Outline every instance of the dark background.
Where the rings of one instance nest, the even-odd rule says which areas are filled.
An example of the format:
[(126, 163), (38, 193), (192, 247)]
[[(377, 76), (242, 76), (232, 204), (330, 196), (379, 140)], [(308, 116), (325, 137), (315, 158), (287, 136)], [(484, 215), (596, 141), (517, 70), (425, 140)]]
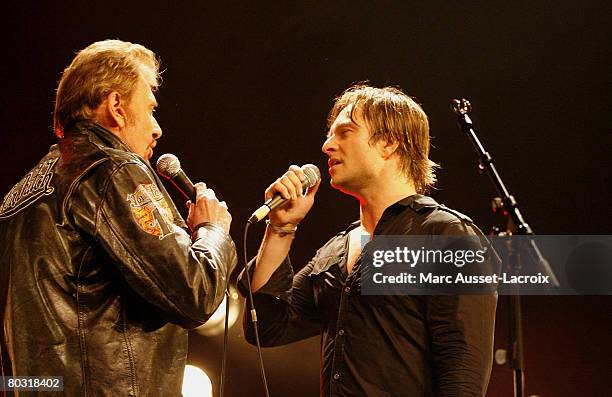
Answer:
[[(51, 128), (54, 92), (62, 71), (76, 51), (99, 39), (115, 38), (144, 44), (161, 56), (164, 82), (158, 95), (158, 119), (164, 131), (155, 156), (168, 152), (177, 154), (191, 178), (204, 181), (228, 202), (234, 218), (231, 232), (241, 250), (243, 226), (251, 211), (261, 204), (264, 188), (292, 164), (314, 163), (322, 169), (325, 179), (312, 212), (299, 228), (292, 255), (296, 264), (303, 263), (334, 233), (359, 216), (357, 202), (329, 188), (325, 160), (320, 150), (325, 132), (325, 118), (334, 96), (356, 81), (368, 80), (375, 85), (397, 85), (419, 100), (430, 117), (433, 142), (431, 158), (441, 164), (438, 187), (432, 194), (437, 200), (470, 215), (485, 231), (504, 220), (493, 217), (489, 209), (494, 190), (487, 177), (476, 172), (476, 154), (465, 136), (458, 131), (448, 103), (454, 96), (471, 99), (476, 129), (535, 232), (542, 234), (610, 234), (610, 88), (610, 3), (606, 1), (561, 1), (525, 2), (234, 2), (95, 2), (11, 2), (3, 5), (3, 45), (0, 145), (0, 192), (2, 196), (33, 166), (54, 141)], [(527, 393), (543, 396), (604, 396), (612, 390), (612, 300), (608, 297), (527, 297), (524, 302)], [(318, 389), (318, 338), (292, 346), (264, 351), (272, 396), (315, 396)], [(227, 396), (262, 396), (254, 348), (245, 345), (239, 324), (231, 329)], [(222, 338), (192, 335), (189, 360), (203, 367), (217, 383)], [(511, 396), (511, 372), (494, 364), (489, 396)], [(505, 302), (500, 301), (495, 347), (504, 347)], [(252, 228), (248, 249), (253, 256), (262, 227)]]

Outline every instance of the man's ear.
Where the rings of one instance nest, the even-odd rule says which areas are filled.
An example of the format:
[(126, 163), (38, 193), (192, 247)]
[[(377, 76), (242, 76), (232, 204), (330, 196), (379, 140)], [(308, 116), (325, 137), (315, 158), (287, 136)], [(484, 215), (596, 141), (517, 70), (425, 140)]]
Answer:
[(127, 124), (126, 101), (124, 97), (116, 91), (112, 91), (105, 99), (105, 109), (107, 113), (109, 120), (113, 125), (113, 127), (124, 128)]
[(393, 155), (396, 151), (399, 146), (399, 142), (395, 141), (396, 142), (392, 142), (387, 140), (381, 139), (378, 143), (379, 151), (382, 157), (386, 159)]

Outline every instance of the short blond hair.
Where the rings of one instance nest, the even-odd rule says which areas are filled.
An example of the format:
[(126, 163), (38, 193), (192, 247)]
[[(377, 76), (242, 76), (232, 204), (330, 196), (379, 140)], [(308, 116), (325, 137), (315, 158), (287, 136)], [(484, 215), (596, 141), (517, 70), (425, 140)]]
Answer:
[(327, 120), (328, 130), (342, 110), (351, 105), (351, 120), (356, 109), (360, 109), (371, 133), (369, 143), (374, 143), (382, 140), (393, 143), (399, 143), (397, 153), (400, 157), (402, 173), (413, 182), (418, 193), (425, 193), (436, 183), (435, 169), (439, 166), (428, 158), (430, 147), (429, 122), (427, 116), (421, 107), (411, 98), (399, 89), (394, 87), (378, 88), (362, 84), (358, 84), (349, 88), (336, 98)]
[(57, 89), (54, 114), (54, 131), (58, 137), (63, 137), (64, 129), (71, 123), (80, 119), (93, 119), (96, 108), (101, 104), (106, 96), (114, 91), (129, 99), (139, 78), (142, 78), (155, 90), (160, 84), (159, 62), (154, 53), (142, 45), (118, 40), (104, 40), (92, 44), (77, 53), (70, 65), (64, 70)]

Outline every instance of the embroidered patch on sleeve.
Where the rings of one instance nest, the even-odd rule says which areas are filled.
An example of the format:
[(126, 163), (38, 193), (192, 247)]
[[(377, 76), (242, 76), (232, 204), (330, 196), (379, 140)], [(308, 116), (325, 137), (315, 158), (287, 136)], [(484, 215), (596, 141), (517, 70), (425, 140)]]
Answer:
[(174, 219), (169, 205), (156, 185), (152, 184), (141, 184), (136, 188), (135, 192), (127, 195), (127, 199), (130, 204), (131, 211), (133, 216), (140, 228), (151, 235), (158, 236), (160, 240), (172, 233), (172, 226)]

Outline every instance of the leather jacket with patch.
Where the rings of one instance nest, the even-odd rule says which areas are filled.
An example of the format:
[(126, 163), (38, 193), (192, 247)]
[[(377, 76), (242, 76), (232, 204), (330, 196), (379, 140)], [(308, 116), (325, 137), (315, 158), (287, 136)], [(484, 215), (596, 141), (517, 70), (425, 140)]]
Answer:
[(237, 262), (234, 242), (219, 226), (208, 224), (198, 229), (192, 239), (186, 230), (186, 225), (151, 166), (133, 152), (112, 133), (90, 121), (81, 121), (6, 195), (0, 208), (0, 313), (4, 321), (3, 355), (11, 360), (10, 368), (14, 376), (63, 376), (64, 395), (104, 396), (179, 396), (187, 351), (187, 329), (202, 325), (222, 301), (229, 277)]

